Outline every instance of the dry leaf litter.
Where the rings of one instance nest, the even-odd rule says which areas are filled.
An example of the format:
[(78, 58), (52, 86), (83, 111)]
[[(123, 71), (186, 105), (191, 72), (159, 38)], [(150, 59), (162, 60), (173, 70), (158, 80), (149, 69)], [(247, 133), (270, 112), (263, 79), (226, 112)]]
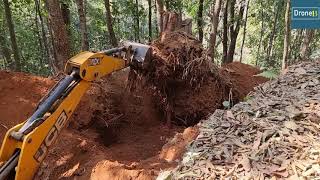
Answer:
[(287, 73), (272, 81), (266, 83), (255, 88), (255, 92), (249, 94), (246, 102), (239, 103), (229, 110), (217, 110), (206, 120), (201, 121), (198, 125), (200, 130), (200, 134), (189, 146), (180, 165), (170, 173), (163, 172), (168, 175), (166, 179), (293, 179), (320, 179), (320, 94), (320, 62), (307, 62), (290, 67)]

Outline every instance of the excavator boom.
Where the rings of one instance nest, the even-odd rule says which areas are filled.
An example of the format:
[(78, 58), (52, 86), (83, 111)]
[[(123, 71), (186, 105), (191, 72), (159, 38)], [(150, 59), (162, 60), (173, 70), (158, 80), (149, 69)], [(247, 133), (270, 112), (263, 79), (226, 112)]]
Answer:
[(79, 103), (82, 97), (90, 86), (92, 82), (106, 75), (129, 66), (136, 67), (132, 64), (141, 64), (151, 56), (151, 49), (147, 46), (142, 44), (125, 42), (122, 47), (108, 50), (96, 53), (94, 52), (83, 52), (70, 59), (67, 63), (65, 68), (66, 76), (56, 84), (48, 94), (41, 100), (32, 116), (22, 123), (10, 129), (6, 134), (0, 152), (0, 180), (7, 179), (25, 180), (32, 179), (40, 165), (46, 156), (49, 148), (56, 139), (61, 131), (65, 126)]

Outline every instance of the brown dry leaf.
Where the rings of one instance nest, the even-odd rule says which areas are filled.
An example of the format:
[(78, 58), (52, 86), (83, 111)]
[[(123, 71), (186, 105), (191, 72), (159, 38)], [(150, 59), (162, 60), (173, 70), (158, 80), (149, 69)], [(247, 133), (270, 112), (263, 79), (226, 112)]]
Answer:
[(297, 76), (306, 74), (307, 73), (305, 69), (301, 67), (300, 67), (296, 69), (295, 68), (295, 72)]
[(244, 168), (245, 172), (249, 172), (251, 170), (251, 166), (250, 159), (247, 157), (249, 156), (243, 155), (243, 157), (240, 163), (243, 167), (243, 170)]
[(234, 166), (233, 168), (232, 166), (232, 170), (231, 168), (227, 173), (225, 177), (227, 178), (233, 175), (236, 169), (236, 166)]
[(276, 131), (272, 129), (270, 130), (266, 130), (263, 134), (262, 138), (262, 142), (265, 143), (266, 142), (266, 138), (267, 139), (274, 135), (276, 132)]
[(284, 170), (285, 171), (278, 171), (272, 172), (272, 174), (278, 176), (282, 177), (287, 178), (289, 175), (288, 171)]
[(288, 180), (299, 180), (300, 179), (298, 175), (296, 174), (293, 175), (289, 177), (288, 176)]
[(232, 111), (226, 111), (226, 115), (227, 119), (235, 119), (234, 115), (233, 115)]
[(284, 124), (285, 127), (294, 131), (298, 128), (298, 125), (293, 121), (285, 121)]
[(253, 150), (258, 150), (260, 145), (262, 136), (263, 134), (259, 131), (258, 130), (257, 135), (253, 144)]
[(315, 175), (315, 173), (319, 173), (320, 169), (320, 165), (319, 164), (315, 164), (314, 166), (313, 164), (311, 168), (307, 170), (302, 173), (302, 176), (307, 177), (313, 175)]
[(232, 142), (239, 147), (244, 148), (245, 149), (250, 147), (244, 144), (238, 139), (232, 139)]

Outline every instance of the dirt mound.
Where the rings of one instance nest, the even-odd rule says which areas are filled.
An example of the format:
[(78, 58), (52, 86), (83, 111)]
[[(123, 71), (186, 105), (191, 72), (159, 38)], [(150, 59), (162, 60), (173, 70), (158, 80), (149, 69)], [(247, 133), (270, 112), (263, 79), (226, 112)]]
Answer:
[(151, 92), (154, 103), (158, 105), (158, 109), (166, 117), (168, 124), (173, 120), (178, 124), (189, 125), (193, 125), (216, 109), (221, 108), (224, 101), (228, 100), (234, 104), (238, 102), (250, 92), (257, 85), (266, 80), (254, 76), (260, 71), (252, 66), (239, 63), (233, 63), (226, 65), (220, 71), (210, 60), (206, 55), (201, 43), (189, 35), (183, 32), (168, 32), (164, 38), (154, 41), (151, 46), (153, 51), (152, 59), (144, 64), (144, 71), (140, 72), (136, 72), (139, 78), (132, 78), (131, 81), (136, 82), (141, 79), (144, 81), (143, 88), (147, 87)]
[(239, 62), (235, 62), (227, 64), (223, 65), (220, 69), (220, 73), (226, 78), (224, 79), (229, 79), (238, 92), (240, 96), (241, 99), (245, 97), (249, 92), (253, 90), (253, 88), (267, 81), (268, 81), (268, 79), (263, 77), (258, 76), (254, 76), (262, 72), (261, 71), (255, 67), (245, 64)]
[(0, 126), (0, 143), (1, 143), (7, 130), (12, 127), (24, 121), (31, 115), (38, 103), (38, 102), (54, 84), (53, 80), (43, 78), (29, 75), (24, 73), (15, 73), (3, 71), (0, 71)]

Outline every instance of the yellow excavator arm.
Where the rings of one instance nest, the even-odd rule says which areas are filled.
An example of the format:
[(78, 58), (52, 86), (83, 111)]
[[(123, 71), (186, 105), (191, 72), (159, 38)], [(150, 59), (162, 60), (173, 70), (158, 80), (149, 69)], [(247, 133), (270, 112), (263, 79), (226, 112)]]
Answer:
[(57, 138), (58, 135), (68, 122), (76, 107), (92, 82), (99, 78), (121, 69), (125, 68), (129, 66), (134, 67), (141, 66), (142, 62), (151, 56), (151, 50), (148, 46), (136, 43), (130, 43), (126, 42), (122, 47), (108, 50), (96, 53), (92, 52), (83, 52), (70, 59), (67, 63), (65, 69), (66, 76), (58, 82), (46, 96), (41, 100), (32, 116), (24, 122), (10, 129), (6, 134), (0, 152), (0, 180), (6, 179), (25, 180), (32, 179), (37, 171), (41, 163), (48, 153), (48, 149)]

